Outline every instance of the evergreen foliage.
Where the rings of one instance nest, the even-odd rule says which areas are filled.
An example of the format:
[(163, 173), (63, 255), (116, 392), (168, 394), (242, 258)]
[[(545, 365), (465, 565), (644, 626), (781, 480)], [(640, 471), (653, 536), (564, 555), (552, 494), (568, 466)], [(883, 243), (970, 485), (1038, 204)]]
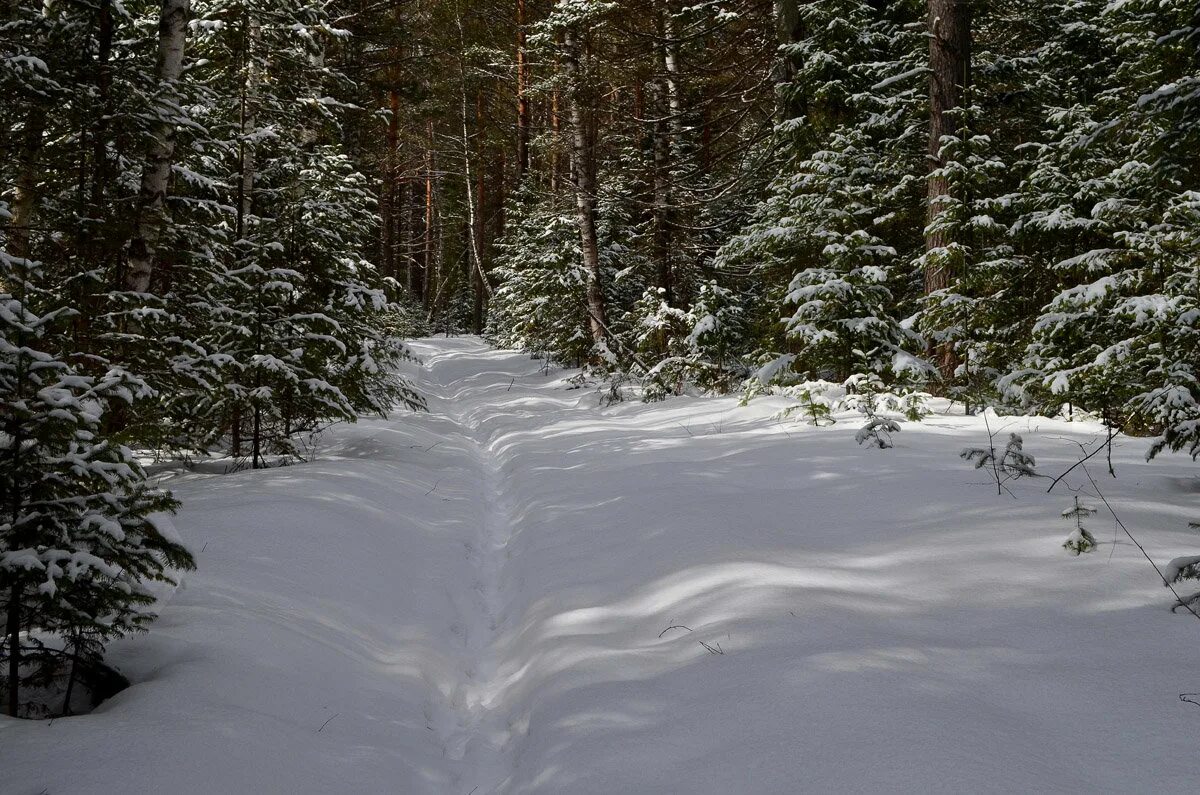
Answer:
[(19, 689), (52, 676), (64, 667), (55, 646), (44, 641), (45, 636), (60, 637), (75, 663), (95, 664), (108, 640), (142, 629), (153, 616), (154, 595), (149, 586), (156, 581), (172, 582), (172, 569), (192, 568), (191, 555), (157, 526), (151, 514), (175, 509), (171, 496), (151, 485), (131, 449), (102, 434), (103, 421), (112, 409), (151, 396), (145, 383), (116, 365), (97, 377), (83, 374), (69, 362), (60, 346), (74, 312), (58, 303), (43, 270), (35, 264), (2, 255), (0, 280), (9, 290), (0, 294), (0, 411), (0, 491), (5, 497), (0, 525), (0, 607), (6, 620), (5, 668), (2, 675), (10, 714), (23, 710)]

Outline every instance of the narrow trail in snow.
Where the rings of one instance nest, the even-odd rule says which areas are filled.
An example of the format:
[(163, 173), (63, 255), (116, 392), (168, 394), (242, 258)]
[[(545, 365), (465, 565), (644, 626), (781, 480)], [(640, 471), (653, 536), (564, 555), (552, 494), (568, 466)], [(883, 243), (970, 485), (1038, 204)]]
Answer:
[[(201, 564), (172, 594), (151, 634), (115, 642), (109, 652), (134, 685), (86, 716), (48, 722), (0, 719), (3, 792), (66, 795), (239, 792), (389, 795), (628, 795), (829, 792), (1139, 792), (1151, 770), (1156, 792), (1195, 793), (1195, 710), (1177, 695), (1194, 689), (1195, 640), (1132, 550), (1069, 557), (1061, 547), (1063, 496), (1025, 478), (1000, 499), (961, 460), (959, 451), (989, 438), (983, 418), (941, 413), (905, 426), (893, 450), (879, 451), (855, 443), (861, 416), (847, 412), (823, 428), (781, 418), (796, 402), (770, 395), (741, 406), (736, 396), (600, 405), (600, 393), (521, 353), (493, 349), (476, 336), (414, 340), (410, 348), (424, 363), (404, 368), (430, 409), (331, 428), (316, 459), (303, 465), (220, 475), (179, 470), (166, 482), (184, 503), (175, 521)], [(1140, 444), (1113, 448), (1120, 477), (1103, 488), (1131, 527), (1156, 528), (1154, 553), (1164, 560), (1196, 551), (1185, 526), (1196, 491), (1190, 457), (1144, 462)], [(1077, 444), (1104, 437), (1099, 423), (1013, 417), (1046, 471), (1060, 471), (1077, 461)]]
[[(430, 409), (449, 421), (455, 429), (446, 435), (455, 438), (472, 456), (477, 492), (470, 497), (480, 507), (475, 529), (462, 542), (473, 572), (469, 599), (457, 600), (459, 616), (455, 626), (460, 632), (463, 642), (457, 683), (447, 695), (441, 720), (434, 721), (445, 758), (456, 763), (455, 792), (479, 794), (498, 791), (513, 777), (514, 732), (503, 710), (503, 684), (499, 679), (499, 655), (496, 645), (506, 621), (508, 544), (515, 530), (510, 504), (504, 493), (501, 466), (478, 419), (462, 409), (457, 393), (464, 378), (444, 378), (438, 364), (479, 352), (470, 350), (442, 354), (426, 362), (426, 390), (432, 399)], [(496, 384), (486, 384), (487, 389), (503, 388)]]

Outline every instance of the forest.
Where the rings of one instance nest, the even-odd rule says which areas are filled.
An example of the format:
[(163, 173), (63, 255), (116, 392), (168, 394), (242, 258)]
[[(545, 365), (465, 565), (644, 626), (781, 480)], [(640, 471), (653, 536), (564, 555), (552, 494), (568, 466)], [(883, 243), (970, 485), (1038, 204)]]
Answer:
[[(697, 396), (728, 396), (751, 412), (756, 401), (792, 401), (782, 412), (818, 428), (851, 406), (867, 417), (857, 442), (888, 449), (902, 421), (934, 415), (1091, 422), (1111, 471), (1118, 442), (1134, 467), (1169, 459), (1193, 477), (1200, 437), (1200, 11), (1192, 0), (2, 0), (0, 15), (0, 607), (5, 714), (40, 718), (36, 699), (66, 682), (65, 715), (78, 677), (96, 690), (108, 643), (145, 630), (163, 594), (203, 561), (166, 518), (182, 504), (156, 472), (216, 460), (241, 475), (319, 459), (329, 427), (399, 412), (396, 426), (451, 402), (418, 366), (459, 348), (422, 348), (412, 340), (466, 335), (523, 355), (536, 373), (575, 372), (563, 388), (587, 391), (605, 411), (636, 401), (668, 407)], [(1020, 440), (987, 426), (989, 446), (962, 453), (1003, 488), (1035, 469)], [(1200, 575), (1198, 557), (1156, 570), (1165, 583)], [(1097, 546), (1076, 496), (1076, 555)]]

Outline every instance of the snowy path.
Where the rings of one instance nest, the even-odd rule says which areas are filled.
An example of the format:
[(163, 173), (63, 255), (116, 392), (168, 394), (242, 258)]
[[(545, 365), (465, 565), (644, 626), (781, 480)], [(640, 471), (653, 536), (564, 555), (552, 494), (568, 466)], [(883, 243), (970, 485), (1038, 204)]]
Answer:
[[(1068, 530), (1059, 515), (1071, 493), (1045, 495), (1043, 483), (1022, 481), (1003, 499), (957, 457), (962, 447), (983, 442), (979, 420), (944, 416), (904, 427), (892, 451), (855, 446), (853, 417), (823, 430), (776, 420), (783, 400), (682, 399), (599, 408), (594, 391), (574, 389), (527, 357), (463, 338), (421, 340), (413, 375), (431, 410), (335, 428), (312, 464), (230, 475), (167, 472), (185, 506), (176, 521), (201, 566), (172, 597), (151, 634), (115, 645), (111, 653), (135, 685), (89, 716), (36, 724), (0, 718), (0, 792), (10, 793), (400, 793), (406, 795), (872, 792), (1194, 792), (1194, 739), (1200, 712), (1177, 695), (1200, 690), (1195, 658), (1200, 626), (1166, 610), (1167, 594), (1128, 544), (1115, 544), (1111, 521), (1094, 520), (1102, 551), (1071, 559), (1059, 547)], [(1195, 465), (1179, 458), (1142, 463), (1143, 442), (1131, 440), (1117, 451), (1118, 481), (1104, 480), (1107, 495), (1161, 560), (1196, 550), (1185, 523), (1200, 518)], [(1044, 472), (1060, 471), (1096, 429), (1042, 419), (1017, 423)]]
[[(511, 734), (492, 709), (498, 686), (498, 656), (494, 647), (502, 625), (506, 600), (502, 583), (508, 557), (507, 546), (513, 532), (513, 519), (503, 488), (499, 465), (482, 435), (479, 421), (463, 410), (465, 395), (455, 393), (456, 384), (443, 382), (443, 371), (456, 354), (430, 352), (425, 356), (430, 375), (423, 385), (432, 412), (445, 414), (458, 428), (452, 435), (462, 440), (471, 455), (480, 482), (476, 497), (480, 504), (481, 515), (476, 536), (463, 542), (464, 551), (472, 566), (471, 599), (457, 604), (457, 619), (450, 631), (461, 632), (464, 648), (460, 668), (461, 678), (449, 695), (448, 723), (438, 733), (448, 759), (462, 763), (453, 780), (456, 792), (491, 791), (512, 776), (510, 753)], [(498, 381), (489, 385), (494, 392)]]

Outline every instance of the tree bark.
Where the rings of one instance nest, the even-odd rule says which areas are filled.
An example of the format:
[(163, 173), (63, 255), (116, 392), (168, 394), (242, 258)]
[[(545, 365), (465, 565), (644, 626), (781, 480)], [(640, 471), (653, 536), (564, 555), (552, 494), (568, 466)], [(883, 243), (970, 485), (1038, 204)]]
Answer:
[(526, 50), (526, 0), (516, 0), (516, 84), (517, 106), (517, 143), (516, 184), (520, 184), (529, 168), (530, 108), (528, 93), (528, 83), (529, 77)]
[[(943, 197), (950, 195), (950, 186), (945, 176), (937, 173), (944, 165), (941, 153), (943, 139), (958, 134), (957, 112), (963, 104), (963, 93), (970, 84), (971, 0), (928, 0), (930, 121), (928, 151), (930, 173), (927, 186), (927, 227), (932, 227), (944, 210)], [(926, 263), (924, 275), (924, 288), (927, 295), (947, 288), (951, 285), (952, 267), (945, 249), (953, 243), (946, 229), (930, 229), (926, 234)], [(931, 351), (944, 378), (951, 379), (957, 366), (952, 346), (943, 343)]]
[(381, 270), (387, 277), (398, 278), (398, 267), (396, 262), (397, 200), (397, 155), (399, 135), (399, 92), (393, 88), (388, 91), (389, 115), (385, 138), (385, 150), (382, 168), (382, 183), (380, 193), (381, 239)]
[[(175, 145), (175, 125), (171, 119), (159, 119), (153, 126), (145, 157), (132, 236), (127, 250), (123, 287), (130, 292), (144, 293), (149, 291), (157, 247), (166, 218), (166, 197)], [(160, 16), (157, 77), (162, 90), (172, 95), (182, 72), (190, 0), (162, 0)]]
[(679, 89), (679, 58), (673, 13), (670, 3), (663, 0), (659, 13), (659, 33), (662, 43), (660, 55), (664, 65), (664, 75), (658, 89), (662, 100), (654, 130), (654, 219), (653, 249), (659, 287), (663, 292), (663, 298), (670, 307), (675, 305), (675, 290), (672, 257), (673, 168), (682, 131), (682, 106)]
[(557, 194), (560, 186), (560, 133), (560, 93), (556, 84), (551, 93), (550, 112), (551, 144), (549, 162), (549, 190), (551, 194)]
[(112, 74), (111, 54), (114, 30), (112, 10), (112, 0), (100, 0), (98, 11), (97, 32), (96, 86), (102, 109), (100, 118), (95, 120), (92, 131), (92, 158), (93, 162), (90, 201), (90, 211), (94, 219), (100, 218), (103, 205), (104, 189), (108, 182), (108, 163), (107, 150), (110, 121), (114, 108), (111, 94)]
[(12, 217), (8, 231), (8, 254), (17, 259), (29, 259), (31, 251), (30, 233), (37, 209), (39, 158), (43, 145), (46, 121), (46, 112), (43, 106), (34, 104), (25, 120), (18, 171), (10, 210)]
[(585, 290), (589, 329), (594, 342), (603, 344), (607, 337), (606, 309), (601, 280), (596, 223), (595, 194), (595, 168), (593, 143), (589, 134), (585, 105), (588, 101), (581, 68), (579, 44), (575, 32), (568, 28), (564, 34), (565, 70), (571, 93), (569, 105), (569, 121), (572, 139), (572, 170), (582, 257), (586, 277)]
[(7, 710), (10, 717), (17, 717), (19, 708), (20, 638), (22, 589), (20, 583), (14, 582), (10, 590), (6, 624), (6, 637), (9, 645), (8, 654)]
[(427, 127), (427, 137), (424, 166), (424, 222), (420, 263), (412, 269), (410, 287), (415, 298), (428, 308), (426, 285), (433, 262), (434, 205), (433, 158), (433, 122), (429, 121)]
[[(803, 27), (799, 10), (802, 0), (774, 0), (774, 10), (776, 26), (776, 42), (781, 48), (801, 42), (804, 36)], [(776, 59), (776, 67), (775, 82), (778, 89), (785, 89), (779, 96), (777, 111), (780, 120), (792, 119), (802, 114), (804, 110), (797, 102), (786, 95), (786, 87), (791, 84), (798, 70), (799, 65), (793, 55), (779, 52)]]
[(487, 302), (492, 296), (493, 288), (487, 277), (488, 243), (486, 218), (487, 198), (484, 139), (483, 133), (484, 117), (483, 94), (479, 90), (476, 97), (476, 180), (472, 232), (474, 243), (475, 265), (472, 274), (472, 289), (473, 299), (472, 328), (475, 334), (482, 333)]
[(490, 296), (491, 288), (483, 269), (482, 212), (483, 176), (482, 141), (483, 107), (482, 91), (477, 90), (475, 108), (476, 161), (475, 167), (478, 171), (478, 185), (473, 185), (473, 174), (470, 132), (468, 121), (468, 91), (465, 66), (466, 42), (461, 10), (456, 17), (460, 38), (459, 67), (461, 124), (464, 188), (466, 197), (468, 246), (469, 250), (468, 280), (476, 291), (473, 326), (479, 326), (482, 303), (481, 290), (487, 290)]
[(256, 177), (256, 153), (254, 141), (250, 140), (255, 131), (258, 99), (257, 94), (259, 78), (256, 55), (261, 36), (259, 22), (248, 12), (243, 20), (244, 29), (243, 56), (245, 65), (241, 89), (241, 103), (239, 125), (239, 164), (238, 203), (236, 225), (236, 233), (239, 240), (244, 238), (249, 217), (253, 209), (253, 196)]
[(412, 273), (414, 269), (414, 258), (411, 235), (413, 210), (412, 183), (408, 177), (401, 179), (397, 187), (397, 229), (395, 237), (398, 248), (397, 256), (403, 261), (403, 272), (397, 271), (397, 280), (407, 288), (410, 288)]

